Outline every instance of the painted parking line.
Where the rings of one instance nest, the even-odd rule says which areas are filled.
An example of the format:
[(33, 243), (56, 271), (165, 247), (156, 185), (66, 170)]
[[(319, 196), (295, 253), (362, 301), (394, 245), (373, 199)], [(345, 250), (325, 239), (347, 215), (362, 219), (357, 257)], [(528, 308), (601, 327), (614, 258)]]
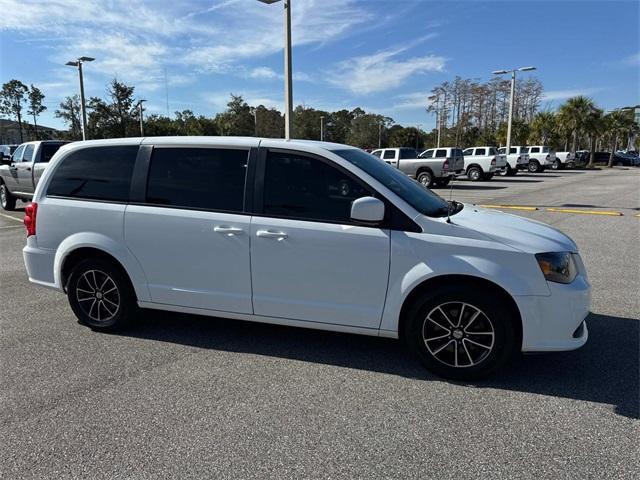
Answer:
[(22, 219), (11, 216), (6, 214), (0, 213), (0, 216), (16, 221), (22, 223), (23, 221)]
[(24, 228), (23, 226), (19, 225), (12, 225), (8, 226), (0, 226), (0, 230), (6, 229), (19, 228)]
[(637, 217), (640, 217), (640, 213), (636, 214), (633, 216)]
[(570, 209), (552, 208), (547, 208), (546, 211), (553, 212), (561, 213), (582, 214), (594, 215), (615, 216), (623, 216), (623, 212), (611, 211), (605, 211), (583, 210)]
[(523, 210), (526, 211), (537, 211), (539, 207), (529, 206), (505, 205), (493, 205), (481, 204), (480, 207), (488, 208), (503, 209)]

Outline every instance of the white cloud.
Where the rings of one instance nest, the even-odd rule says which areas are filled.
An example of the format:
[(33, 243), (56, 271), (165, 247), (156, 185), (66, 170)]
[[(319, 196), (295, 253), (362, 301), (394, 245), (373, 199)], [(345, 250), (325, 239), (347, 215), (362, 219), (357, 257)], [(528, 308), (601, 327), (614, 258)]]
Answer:
[(268, 67), (255, 67), (249, 74), (250, 78), (266, 79), (270, 79), (277, 78), (278, 74), (272, 69)]
[(399, 95), (394, 97), (395, 102), (390, 109), (394, 110), (415, 109), (421, 108), (425, 109), (428, 103), (427, 98), (432, 94), (429, 92), (412, 92), (405, 94)]
[(543, 92), (542, 99), (543, 101), (547, 101), (562, 100), (570, 98), (577, 96), (588, 96), (596, 93), (602, 91), (602, 88), (583, 88), (581, 89), (552, 90)]
[(638, 52), (627, 57), (623, 60), (624, 64), (631, 66), (640, 66), (640, 52)]
[[(281, 100), (272, 98), (268, 92), (252, 90), (239, 90), (232, 92), (235, 95), (240, 95), (249, 105), (254, 106), (263, 105), (268, 108), (275, 108), (281, 111), (283, 110), (283, 101)], [(231, 93), (222, 93), (217, 91), (215, 92), (207, 92), (201, 95), (202, 99), (216, 111), (221, 111), (225, 110), (231, 97)]]
[(356, 94), (367, 94), (384, 91), (399, 87), (412, 75), (443, 71), (447, 60), (442, 56), (431, 55), (402, 59), (398, 57), (412, 46), (401, 48), (381, 51), (372, 55), (356, 57), (339, 63), (335, 66), (334, 72), (329, 78), (330, 83)]

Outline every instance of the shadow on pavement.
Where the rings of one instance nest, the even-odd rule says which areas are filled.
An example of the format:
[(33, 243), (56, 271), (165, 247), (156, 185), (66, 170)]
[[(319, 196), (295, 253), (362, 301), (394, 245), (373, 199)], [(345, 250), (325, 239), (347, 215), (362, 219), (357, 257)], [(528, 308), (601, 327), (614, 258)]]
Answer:
[(515, 183), (540, 183), (544, 181), (542, 180), (532, 180), (523, 178), (519, 179), (509, 178), (499, 177), (495, 177), (490, 181), (495, 182), (499, 182), (504, 183), (502, 182)]
[(532, 177), (539, 178), (560, 178), (561, 176), (562, 175), (552, 174), (542, 173), (538, 174), (530, 173), (525, 173), (524, 172), (523, 177), (528, 178)]
[(463, 184), (457, 183), (452, 186), (454, 191), (457, 190), (493, 190), (509, 188), (506, 186), (495, 186), (484, 184)]
[[(215, 318), (155, 311), (143, 311), (138, 322), (120, 335), (162, 342), (168, 342), (206, 349), (255, 354), (378, 372), (426, 381), (441, 380), (423, 369), (419, 363), (407, 354), (401, 342), (395, 340)], [(576, 351), (524, 356), (517, 358), (512, 365), (486, 380), (464, 384), (476, 388), (491, 388), (547, 395), (612, 405), (620, 416), (639, 418), (639, 320), (594, 314), (587, 319), (590, 339), (584, 347)]]

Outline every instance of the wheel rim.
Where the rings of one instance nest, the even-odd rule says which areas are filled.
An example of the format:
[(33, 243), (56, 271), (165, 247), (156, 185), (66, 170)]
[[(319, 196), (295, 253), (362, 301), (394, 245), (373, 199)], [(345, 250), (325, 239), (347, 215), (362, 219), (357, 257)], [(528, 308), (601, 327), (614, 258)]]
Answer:
[(476, 366), (484, 361), (492, 353), (495, 343), (495, 330), (489, 317), (480, 309), (468, 303), (462, 302), (448, 302), (439, 305), (431, 310), (424, 320), (422, 332), (424, 344), (431, 355), (439, 362), (450, 367), (459, 368), (466, 368)]
[(96, 322), (102, 323), (110, 320), (116, 316), (120, 308), (120, 295), (119, 290), (115, 282), (109, 275), (102, 271), (98, 270), (88, 270), (81, 275), (76, 286), (76, 297), (82, 311), (90, 318)]
[(430, 175), (425, 173), (422, 173), (420, 177), (420, 182), (423, 186), (427, 187), (430, 185), (431, 181)]
[(2, 206), (5, 207), (7, 203), (7, 199), (6, 188), (4, 185), (1, 187), (0, 188), (0, 201)]
[(479, 179), (480, 175), (479, 171), (476, 169), (472, 169), (469, 174), (470, 179), (474, 181)]
[(534, 172), (537, 171), (537, 166), (533, 163), (531, 163), (528, 165), (529, 169), (530, 172)]

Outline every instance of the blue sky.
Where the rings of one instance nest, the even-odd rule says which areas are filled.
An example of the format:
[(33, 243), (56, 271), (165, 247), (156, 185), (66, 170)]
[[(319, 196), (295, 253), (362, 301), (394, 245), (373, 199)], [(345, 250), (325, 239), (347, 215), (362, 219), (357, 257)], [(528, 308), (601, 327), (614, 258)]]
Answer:
[[(536, 75), (546, 88), (542, 108), (553, 108), (571, 95), (589, 95), (604, 109), (640, 103), (639, 80), (640, 58), (639, 1), (513, 1), (345, 0), (292, 0), (293, 29), (294, 103), (330, 110), (358, 107), (389, 116), (406, 125), (434, 126), (434, 116), (425, 112), (425, 99), (432, 87), (458, 75), (487, 81), (493, 69), (537, 65)], [(63, 64), (83, 54), (97, 58), (85, 68), (86, 96), (105, 96), (107, 82), (114, 76), (136, 87), (136, 96), (147, 99), (148, 113), (166, 113), (166, 83), (168, 88), (169, 111), (190, 109), (199, 114), (212, 115), (223, 110), (231, 92), (242, 95), (251, 103), (283, 108), (282, 4), (266, 5), (254, 0), (102, 0), (0, 0), (0, 82), (14, 78), (37, 85), (45, 92), (48, 109), (39, 122), (54, 127), (64, 126), (52, 114), (62, 98), (77, 92), (77, 71)]]

